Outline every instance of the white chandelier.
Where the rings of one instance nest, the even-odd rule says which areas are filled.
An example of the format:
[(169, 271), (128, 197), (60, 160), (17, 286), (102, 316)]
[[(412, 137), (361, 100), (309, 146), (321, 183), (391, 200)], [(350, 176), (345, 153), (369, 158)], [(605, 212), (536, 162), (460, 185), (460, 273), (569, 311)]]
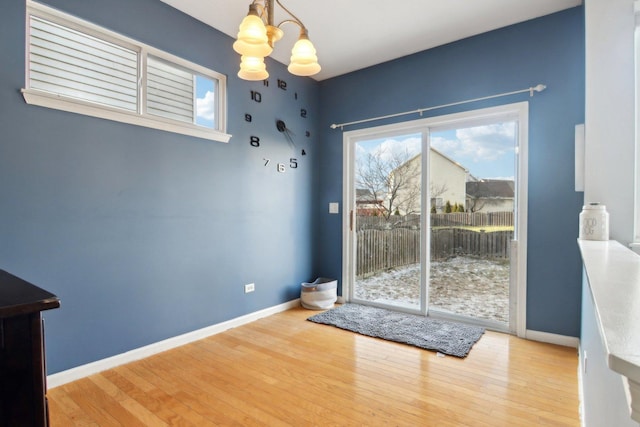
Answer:
[(321, 69), (316, 54), (316, 50), (308, 37), (308, 31), (298, 18), (282, 5), (279, 0), (275, 1), (291, 18), (274, 25), (274, 0), (254, 0), (250, 5), (248, 14), (240, 24), (237, 39), (233, 45), (234, 50), (242, 56), (238, 76), (245, 80), (264, 80), (269, 76), (263, 59), (272, 53), (274, 44), (283, 37), (283, 32), (280, 27), (286, 23), (292, 23), (300, 26), (300, 33), (298, 41), (293, 45), (288, 71), (294, 75), (303, 76), (310, 76), (318, 73)]

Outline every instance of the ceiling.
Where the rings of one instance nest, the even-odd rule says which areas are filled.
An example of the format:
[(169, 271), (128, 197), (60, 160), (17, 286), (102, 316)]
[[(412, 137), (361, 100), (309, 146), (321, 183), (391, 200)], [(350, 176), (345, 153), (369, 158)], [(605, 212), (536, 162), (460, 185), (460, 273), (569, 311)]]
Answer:
[[(398, 0), (394, 1), (384, 0), (282, 0), (283, 4), (301, 20), (308, 29), (310, 39), (316, 47), (322, 70), (313, 79), (323, 80), (471, 36), (580, 5), (583, 0)], [(247, 13), (250, 0), (160, 0), (236, 39), (239, 24)], [(299, 34), (299, 28), (292, 24), (284, 24), (285, 37), (277, 43), (271, 57), (284, 64), (288, 64), (291, 49)], [(274, 22), (278, 23), (289, 18), (282, 9), (276, 5)]]

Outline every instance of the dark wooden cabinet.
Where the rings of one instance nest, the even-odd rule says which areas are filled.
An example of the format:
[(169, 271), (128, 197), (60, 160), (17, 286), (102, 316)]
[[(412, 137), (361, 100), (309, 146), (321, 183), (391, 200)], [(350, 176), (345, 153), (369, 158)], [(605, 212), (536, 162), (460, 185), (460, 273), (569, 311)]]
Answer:
[(0, 271), (0, 427), (11, 427), (48, 426), (48, 407), (46, 399), (46, 377), (44, 343), (44, 334), (41, 311), (59, 307), (60, 303), (58, 297), (1, 269)]

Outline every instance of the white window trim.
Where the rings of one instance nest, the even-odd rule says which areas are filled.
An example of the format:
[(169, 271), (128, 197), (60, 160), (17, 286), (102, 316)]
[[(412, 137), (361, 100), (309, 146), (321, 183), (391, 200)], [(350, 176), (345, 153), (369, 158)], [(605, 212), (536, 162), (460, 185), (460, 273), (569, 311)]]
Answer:
[[(31, 0), (26, 0), (27, 9), (25, 30), (27, 43), (25, 59), (25, 83), (27, 87), (21, 90), (23, 96), (27, 104), (40, 106), (120, 122), (226, 143), (230, 141), (231, 135), (226, 133), (227, 112), (226, 87), (226, 76), (127, 37)], [(138, 112), (131, 112), (40, 90), (29, 88), (29, 58), (28, 45), (30, 24), (29, 20), (30, 16), (36, 16), (103, 39), (139, 52), (140, 69), (146, 70), (146, 56), (153, 55), (217, 81), (217, 104), (216, 108), (218, 129), (213, 129), (193, 124), (146, 114), (143, 103), (146, 81), (146, 72), (142, 72), (139, 78)]]
[(628, 246), (636, 252), (640, 254), (640, 0), (634, 0), (635, 27), (634, 38), (635, 58), (634, 57), (635, 68), (635, 151), (634, 209), (634, 229), (633, 242)]

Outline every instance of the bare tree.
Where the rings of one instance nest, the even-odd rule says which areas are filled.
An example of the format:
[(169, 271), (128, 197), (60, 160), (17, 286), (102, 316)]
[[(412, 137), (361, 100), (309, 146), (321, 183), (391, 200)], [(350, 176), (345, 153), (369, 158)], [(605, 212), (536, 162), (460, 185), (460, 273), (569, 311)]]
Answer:
[(471, 213), (480, 212), (484, 207), (485, 203), (483, 195), (481, 189), (481, 181), (467, 182), (466, 189), (467, 197), (469, 201), (468, 211)]
[[(370, 199), (380, 201), (384, 218), (389, 219), (395, 212), (400, 212), (405, 215), (420, 213), (421, 209), (421, 154), (411, 156), (408, 150), (390, 150), (386, 148), (359, 157), (356, 166), (356, 187), (368, 191)], [(443, 194), (448, 190), (446, 183), (437, 183), (431, 182), (429, 187), (432, 200)]]
[(480, 211), (484, 208), (485, 204), (486, 203), (479, 198), (480, 197), (474, 196), (468, 196), (469, 203), (468, 210), (471, 213), (479, 212)]
[(356, 177), (356, 184), (358, 188), (367, 189), (373, 199), (382, 201), (382, 208), (383, 214), (387, 219), (397, 210), (401, 208), (406, 211), (406, 208), (415, 209), (416, 205), (416, 199), (419, 207), (420, 181), (420, 161), (411, 161), (408, 150), (386, 150), (382, 149), (359, 157), (357, 162)]

